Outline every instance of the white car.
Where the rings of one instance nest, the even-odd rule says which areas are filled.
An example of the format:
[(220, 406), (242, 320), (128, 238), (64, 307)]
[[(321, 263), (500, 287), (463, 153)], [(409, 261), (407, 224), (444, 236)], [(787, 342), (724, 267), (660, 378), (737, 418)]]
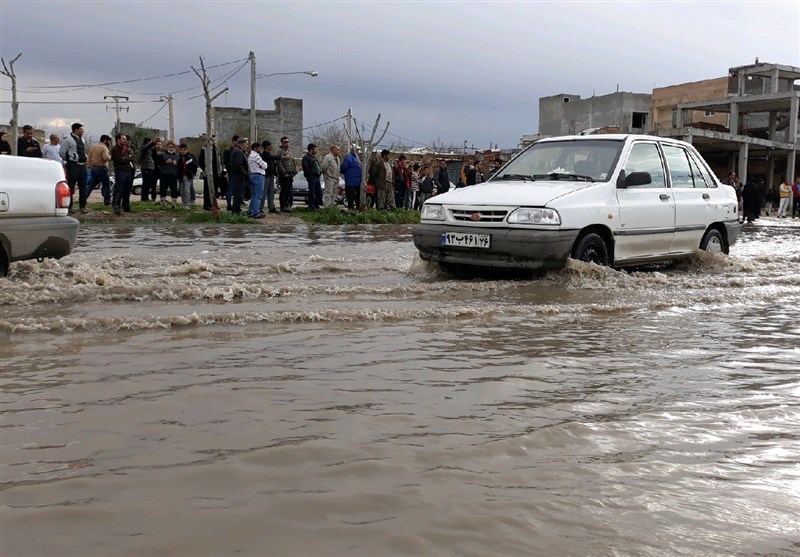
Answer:
[(513, 159), (487, 182), (432, 197), (423, 205), (420, 223), (413, 229), (413, 239), (422, 259), (454, 265), (528, 269), (557, 269), (564, 266), (568, 258), (620, 267), (672, 260), (704, 250), (726, 253), (739, 234), (735, 189), (720, 183), (697, 151), (687, 142), (644, 135), (596, 135), (559, 137), (539, 140)]
[(0, 276), (7, 276), (10, 262), (29, 259), (60, 258), (70, 253), (77, 239), (79, 223), (76, 219), (67, 216), (71, 197), (69, 188), (64, 179), (64, 171), (60, 164), (50, 160), (11, 156), (0, 156)]

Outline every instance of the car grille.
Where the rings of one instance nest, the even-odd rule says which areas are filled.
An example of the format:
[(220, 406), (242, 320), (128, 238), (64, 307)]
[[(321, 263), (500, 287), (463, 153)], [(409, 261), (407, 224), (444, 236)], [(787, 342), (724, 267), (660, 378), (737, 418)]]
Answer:
[(503, 222), (508, 214), (508, 210), (492, 210), (484, 209), (472, 210), (452, 209), (451, 212), (452, 218), (457, 221), (470, 222), (492, 223)]

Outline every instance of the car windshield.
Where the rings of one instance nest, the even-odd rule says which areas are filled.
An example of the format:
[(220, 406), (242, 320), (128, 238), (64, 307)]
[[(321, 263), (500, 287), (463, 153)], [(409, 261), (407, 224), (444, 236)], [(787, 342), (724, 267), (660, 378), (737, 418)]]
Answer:
[(623, 145), (623, 140), (566, 140), (536, 143), (524, 151), (493, 177), (491, 181), (506, 180), (540, 181), (561, 180), (586, 181), (606, 181), (610, 178)]

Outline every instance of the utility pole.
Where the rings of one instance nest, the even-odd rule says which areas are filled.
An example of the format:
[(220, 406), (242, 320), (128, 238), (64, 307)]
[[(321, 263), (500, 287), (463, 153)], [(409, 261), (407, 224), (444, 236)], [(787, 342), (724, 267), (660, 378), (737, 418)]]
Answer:
[(11, 105), (12, 113), (12, 117), (10, 121), (11, 145), (12, 155), (17, 155), (18, 129), (18, 108), (19, 104), (17, 101), (16, 78), (14, 67), (15, 62), (20, 58), (22, 53), (19, 53), (16, 57), (7, 64), (4, 59), (0, 58), (3, 70), (0, 70), (0, 74), (7, 76), (11, 79), (12, 87), (12, 101)]
[[(352, 145), (352, 112), (351, 107), (348, 107), (347, 116), (347, 134), (348, 140)], [(348, 146), (348, 151), (351, 146), (353, 145)]]
[(104, 100), (109, 98), (114, 100), (115, 104), (116, 122), (115, 131), (115, 135), (121, 133), (120, 111), (122, 110), (129, 111), (129, 107), (120, 107), (120, 100), (127, 101), (130, 97), (115, 95), (109, 96), (104, 96)]
[(210, 94), (210, 78), (208, 77), (202, 56), (200, 56), (200, 60), (201, 72), (200, 72), (192, 66), (192, 69), (200, 79), (202, 84), (206, 105), (206, 142), (204, 147), (205, 157), (205, 167), (203, 171), (206, 177), (206, 186), (208, 189), (212, 205), (212, 215), (216, 218), (219, 214), (219, 209), (215, 193), (214, 182), (215, 177), (213, 171), (213, 147), (211, 142), (211, 138), (214, 134), (214, 127), (212, 102), (219, 96), (228, 91), (227, 86), (212, 97)]
[(172, 94), (165, 97), (163, 95), (160, 100), (168, 103), (168, 110), (169, 132), (169, 140), (175, 141), (174, 124), (174, 120), (173, 99)]
[(248, 52), (251, 65), (251, 100), (250, 123), (250, 141), (252, 145), (256, 140), (256, 84), (256, 69), (255, 56), (253, 51)]

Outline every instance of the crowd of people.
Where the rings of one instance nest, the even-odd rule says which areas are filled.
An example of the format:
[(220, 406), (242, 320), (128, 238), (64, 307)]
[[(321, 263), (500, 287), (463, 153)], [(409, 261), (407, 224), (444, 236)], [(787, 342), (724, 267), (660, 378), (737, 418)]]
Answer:
[(742, 222), (752, 223), (761, 216), (763, 210), (766, 216), (773, 214), (779, 218), (788, 218), (791, 209), (791, 218), (800, 218), (800, 175), (792, 183), (787, 176), (780, 184), (776, 184), (770, 188), (763, 179), (758, 179), (751, 177), (743, 184), (735, 172), (730, 172), (722, 183), (731, 186), (736, 190)]

